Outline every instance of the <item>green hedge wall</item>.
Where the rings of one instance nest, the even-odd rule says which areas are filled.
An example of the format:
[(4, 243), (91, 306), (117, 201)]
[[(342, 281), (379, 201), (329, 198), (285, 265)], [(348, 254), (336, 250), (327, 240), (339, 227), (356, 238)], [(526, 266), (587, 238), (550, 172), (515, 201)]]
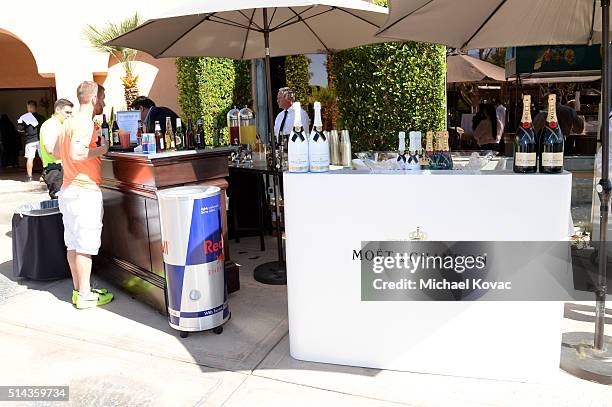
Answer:
[(310, 91), (309, 78), (310, 80), (309, 66), (310, 60), (304, 55), (286, 56), (285, 62), (286, 82), (288, 87), (293, 88), (295, 95), (295, 99), (301, 103), (303, 109), (308, 112), (308, 110)]
[(428, 44), (407, 42), (371, 45), (335, 53), (331, 66), (334, 77), (339, 109), (343, 126), (350, 131), (354, 152), (369, 150), (395, 150), (397, 146), (397, 133), (401, 130), (442, 130), (445, 125), (445, 47)]
[(200, 58), (176, 58), (178, 91), (183, 120), (186, 122), (189, 117), (193, 119), (195, 127), (197, 118), (202, 117), (207, 145), (212, 145), (214, 132), (219, 130), (221, 143), (228, 143), (228, 137), (226, 123), (226, 114), (234, 105), (242, 107), (251, 105), (250, 61), (235, 61), (223, 58), (213, 58), (204, 57)]

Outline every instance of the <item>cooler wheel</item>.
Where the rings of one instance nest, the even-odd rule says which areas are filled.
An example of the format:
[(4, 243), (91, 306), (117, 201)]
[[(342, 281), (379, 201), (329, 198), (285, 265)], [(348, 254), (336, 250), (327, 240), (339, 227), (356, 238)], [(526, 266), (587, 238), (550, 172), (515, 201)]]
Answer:
[(187, 338), (189, 334), (189, 332), (185, 331), (180, 331), (180, 337), (183, 338)]
[(223, 331), (223, 326), (219, 326), (217, 327), (216, 327), (212, 329), (213, 333), (217, 334), (218, 335), (222, 333)]

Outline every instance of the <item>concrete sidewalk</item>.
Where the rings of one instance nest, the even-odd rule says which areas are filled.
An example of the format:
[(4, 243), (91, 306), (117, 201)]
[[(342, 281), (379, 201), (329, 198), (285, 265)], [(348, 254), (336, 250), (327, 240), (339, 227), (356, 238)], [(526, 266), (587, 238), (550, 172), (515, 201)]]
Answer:
[[(205, 331), (182, 339), (168, 325), (165, 317), (115, 289), (116, 300), (104, 308), (78, 311), (70, 305), (71, 280), (46, 283), (13, 280), (12, 276), (10, 224), (13, 208), (21, 203), (47, 199), (45, 192), (16, 181), (0, 180), (0, 360), (4, 368), (0, 370), (0, 385), (70, 385), (71, 402), (52, 405), (95, 406), (355, 406), (569, 406), (612, 405), (612, 388), (574, 378), (563, 372), (546, 384), (522, 383), (348, 367), (297, 361), (289, 356), (286, 287), (261, 285), (253, 280), (252, 271), (255, 266), (276, 256), (273, 239), (268, 241), (266, 254), (258, 251), (258, 238), (246, 239), (232, 246), (232, 256), (241, 266), (241, 290), (231, 295), (229, 304), (233, 315), (220, 336)], [(592, 330), (592, 303), (577, 316), (568, 310), (565, 330)], [(103, 281), (98, 281), (98, 286), (107, 286)]]

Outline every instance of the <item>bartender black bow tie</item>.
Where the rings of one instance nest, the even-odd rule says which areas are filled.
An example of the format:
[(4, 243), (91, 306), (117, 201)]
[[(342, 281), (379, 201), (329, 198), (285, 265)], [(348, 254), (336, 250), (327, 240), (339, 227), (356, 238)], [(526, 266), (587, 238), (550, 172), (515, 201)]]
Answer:
[(293, 142), (297, 141), (298, 136), (303, 143), (305, 141), (305, 137), (303, 136), (303, 132), (298, 132), (300, 133), (294, 133), (292, 138), (291, 141)]
[(398, 163), (399, 161), (403, 161), (405, 164), (407, 159), (406, 160), (405, 152), (403, 153), (400, 152), (397, 158)]

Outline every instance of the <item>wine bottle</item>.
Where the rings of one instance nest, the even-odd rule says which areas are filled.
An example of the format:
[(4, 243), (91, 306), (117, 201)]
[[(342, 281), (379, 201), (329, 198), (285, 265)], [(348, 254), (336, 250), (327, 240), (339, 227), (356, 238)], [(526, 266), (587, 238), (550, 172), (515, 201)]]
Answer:
[(321, 103), (317, 101), (314, 104), (314, 111), (315, 113), (313, 126), (309, 141), (308, 149), (309, 167), (311, 172), (325, 172), (329, 171), (330, 160), (329, 149), (329, 142), (323, 131), (323, 127), (321, 115)]
[(536, 139), (532, 123), (531, 114), (531, 95), (523, 95), (523, 112), (521, 122), (516, 132), (514, 147), (514, 158), (513, 171), (516, 173), (535, 173), (537, 169), (537, 148)]
[(288, 168), (289, 172), (294, 172), (301, 173), (308, 172), (309, 167), (308, 162), (308, 141), (304, 135), (304, 131), (301, 116), (301, 106), (300, 102), (294, 102), (293, 106), (294, 114), (294, 124), (288, 143)]
[(205, 140), (205, 136), (203, 128), (203, 122), (201, 118), (198, 118), (197, 123), (197, 128), (195, 136), (195, 148), (199, 149), (204, 148), (206, 147)]
[(421, 153), (421, 141), (422, 137), (421, 132), (417, 131), (409, 131), (409, 137), (410, 141), (408, 150), (407, 169), (416, 170), (420, 170), (421, 168), (420, 157)]
[(166, 151), (176, 151), (174, 136), (172, 129), (171, 122), (171, 117), (166, 117), (165, 130), (165, 134), (164, 138), (165, 143)]
[(407, 159), (406, 154), (406, 148), (405, 139), (406, 135), (404, 131), (400, 131), (398, 134), (398, 153), (397, 162), (399, 166), (402, 170), (406, 168)]
[(144, 133), (142, 126), (142, 121), (140, 120), (138, 120), (137, 134), (136, 137), (137, 141), (137, 145), (142, 145), (142, 136)]
[(164, 138), (161, 131), (161, 127), (159, 121), (155, 121), (155, 128), (154, 126), (155, 132), (156, 148), (156, 152), (159, 153), (165, 151), (165, 145)]
[(185, 149), (189, 150), (195, 148), (194, 142), (194, 138), (193, 123), (191, 118), (188, 118), (187, 127), (185, 137)]
[(112, 141), (111, 145), (116, 146), (120, 146), (119, 129), (118, 124), (116, 118), (113, 122), (112, 129)]
[(563, 162), (564, 138), (558, 123), (556, 112), (556, 94), (550, 94), (548, 101), (548, 114), (546, 120), (546, 124), (543, 129), (540, 138), (541, 142), (540, 149), (541, 153), (540, 160), (540, 172), (545, 173), (559, 173), (563, 171)]
[(185, 148), (185, 137), (184, 133), (182, 129), (182, 125), (181, 118), (176, 118), (176, 124), (175, 141), (175, 145), (177, 150), (184, 150)]
[(109, 125), (106, 119), (106, 114), (103, 114), (103, 120), (101, 126), (101, 131), (102, 137), (104, 137), (107, 142), (110, 143), (109, 132)]

